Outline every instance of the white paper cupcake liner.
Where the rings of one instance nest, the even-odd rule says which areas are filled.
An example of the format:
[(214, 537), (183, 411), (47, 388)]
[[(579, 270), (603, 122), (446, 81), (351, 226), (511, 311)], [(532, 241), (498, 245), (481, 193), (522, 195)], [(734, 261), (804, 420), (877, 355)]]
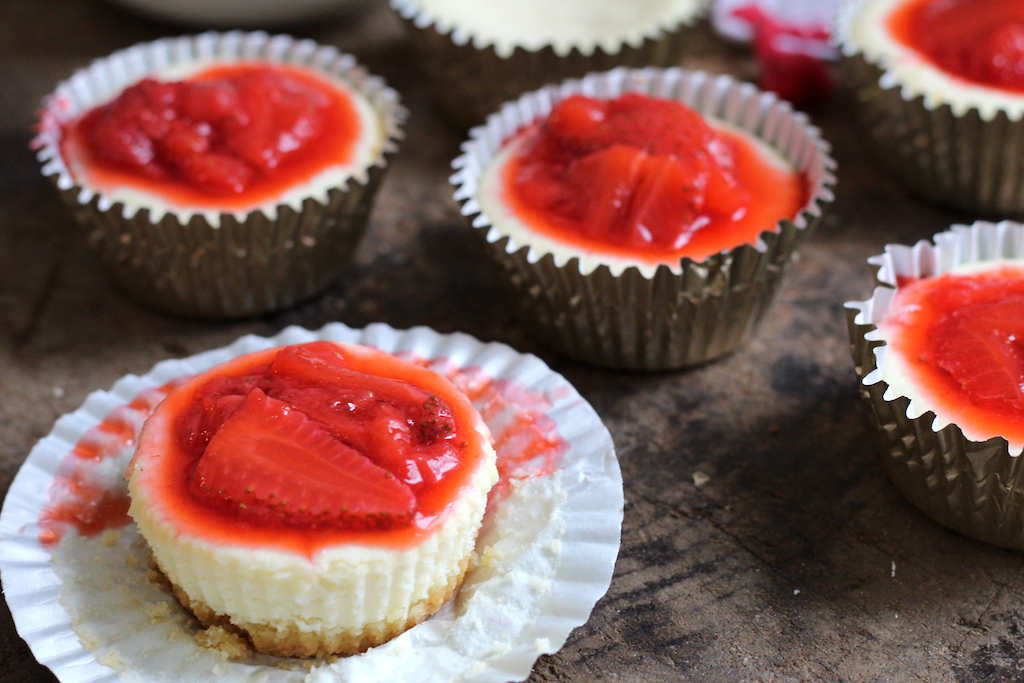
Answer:
[(437, 100), (447, 117), (463, 129), (480, 123), (503, 103), (525, 92), (569, 78), (579, 78), (590, 72), (605, 71), (615, 67), (676, 66), (692, 41), (691, 29), (707, 12), (710, 3), (706, 0), (697, 0), (692, 11), (681, 16), (669, 16), (648, 35), (623, 35), (621, 43), (611, 44), (607, 40), (584, 46), (546, 45), (535, 49), (499, 47), (439, 20), (427, 13), (416, 0), (390, 0), (391, 6), (404, 21), (410, 39), (421, 60)]
[[(522, 355), (501, 344), (484, 344), (463, 334), (441, 335), (423, 327), (401, 332), (381, 324), (358, 330), (331, 323), (315, 333), (294, 326), (269, 339), (247, 335), (228, 347), (184, 359), (160, 362), (145, 377), (125, 376), (108, 392), (94, 392), (80, 409), (59, 419), (51, 433), (36, 445), (11, 486), (0, 515), (0, 569), (5, 594), (18, 630), (37, 658), (62, 681), (247, 681), (328, 683), (462, 681), (484, 683), (525, 679), (539, 655), (559, 650), (572, 629), (586, 622), (594, 605), (609, 585), (619, 545), (623, 502), (622, 481), (611, 438), (595, 412), (566, 381), (533, 356)], [(172, 596), (147, 578), (148, 548), (132, 524), (90, 539), (70, 531), (51, 549), (40, 542), (43, 512), (60, 502), (60, 478), (73, 474), (66, 463), (76, 444), (111, 438), (96, 430), (100, 424), (127, 424), (134, 433), (161, 395), (157, 388), (251, 351), (320, 339), (366, 344), (412, 359), (422, 359), (470, 394), (495, 436), (500, 461), (504, 454), (515, 482), (507, 496), (493, 500), (477, 545), (479, 558), (456, 598), (436, 615), (379, 648), (332, 662), (309, 662), (254, 655), (239, 661), (224, 661), (192, 640), (197, 625)], [(79, 465), (78, 479), (112, 489), (125, 489), (121, 473), (131, 455), (131, 443), (108, 443), (118, 455), (95, 465)], [(517, 461), (526, 437), (551, 441), (538, 460)]]
[[(472, 226), (488, 244), (513, 285), (515, 303), (546, 343), (574, 358), (608, 367), (655, 370), (696, 365), (723, 355), (747, 343), (770, 306), (787, 266), (833, 199), (835, 161), (828, 155), (829, 147), (805, 116), (775, 96), (728, 77), (675, 69), (622, 69), (595, 74), (524, 95), (489, 117), (486, 124), (473, 129), (453, 165), (457, 172), (451, 178), (463, 214), (472, 218)], [(575, 93), (603, 99), (612, 99), (627, 91), (680, 101), (703, 114), (741, 128), (776, 149), (807, 181), (809, 199), (793, 220), (783, 219), (760, 234), (754, 245), (743, 245), (699, 261), (686, 258), (670, 264), (631, 264), (569, 249), (546, 250), (510, 235), (483, 213), (477, 195), (481, 174), (504, 142), (522, 127), (549, 113), (556, 103)]]
[[(132, 47), (96, 61), (60, 84), (44, 103), (34, 144), (45, 175), (51, 179), (84, 227), (113, 280), (128, 294), (160, 310), (192, 316), (222, 318), (252, 316), (294, 305), (324, 289), (348, 260), (360, 238), (377, 188), (402, 136), (401, 125), (406, 115), (395, 91), (357, 65), (354, 58), (333, 48), (288, 36), (233, 32), (164, 39)], [(349, 176), (322, 174), (300, 192), (291, 191), (279, 199), (245, 212), (182, 210), (134, 199), (118, 201), (77, 182), (60, 152), (61, 125), (116, 97), (125, 88), (148, 75), (160, 75), (196, 64), (228, 63), (254, 60), (303, 66), (342, 83), (365, 97), (378, 116), (383, 136), (369, 163)]]
[(875, 0), (850, 0), (839, 15), (835, 34), (857, 99), (858, 113), (878, 161), (892, 172), (892, 177), (912, 193), (934, 203), (978, 212), (1005, 215), (1024, 215), (1024, 95), (1004, 94), (992, 88), (958, 83), (909, 49), (888, 38), (880, 26), (874, 28), (870, 44), (860, 38), (856, 23), (867, 9), (880, 6)]
[(1006, 221), (999, 223), (977, 222), (970, 226), (954, 225), (950, 231), (937, 234), (932, 242), (920, 242), (914, 246), (886, 245), (885, 253), (868, 261), (879, 268), (876, 277), (879, 285), (869, 300), (845, 303), (853, 356), (860, 392), (883, 447), (883, 461), (895, 486), (917, 507), (943, 525), (974, 538), (1010, 548), (1024, 549), (1024, 458), (1019, 457), (1024, 444), (1009, 444), (1004, 437), (966, 437), (960, 426), (936, 416), (920, 397), (907, 397), (895, 391), (883, 379), (882, 370), (887, 350), (876, 329), (894, 299), (898, 279), (938, 276), (960, 265), (998, 259), (1024, 259), (1024, 224)]

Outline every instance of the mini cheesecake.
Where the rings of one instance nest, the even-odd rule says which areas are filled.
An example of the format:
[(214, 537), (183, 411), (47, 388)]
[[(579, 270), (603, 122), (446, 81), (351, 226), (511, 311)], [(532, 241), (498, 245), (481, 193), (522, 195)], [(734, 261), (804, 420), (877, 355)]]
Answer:
[(372, 348), (316, 341), (249, 354), (202, 373), (170, 393), (144, 425), (128, 474), (132, 516), (179, 599), (205, 625), (222, 625), (248, 637), (257, 651), (277, 655), (306, 657), (356, 653), (389, 640), (437, 611), (457, 590), (470, 563), (490, 488), (498, 478), (487, 426), (465, 396), (437, 374)]
[(877, 286), (870, 300), (846, 303), (852, 351), (861, 394), (882, 447), (882, 460), (895, 486), (916, 506), (940, 523), (975, 539), (1024, 550), (1024, 473), (1020, 460), (1024, 445), (1024, 328), (1024, 225), (1010, 221), (978, 223), (957, 227), (913, 246), (888, 245), (884, 253), (868, 261), (877, 267)]
[(35, 141), (44, 174), (52, 179), (84, 228), (112, 279), (129, 295), (162, 311), (195, 317), (235, 319), (289, 307), (324, 290), (347, 261), (361, 236), (375, 193), (397, 144), (405, 114), (396, 93), (336, 49), (278, 34), (227, 32), (160, 40), (119, 51), (75, 73), (44, 102)]
[(1024, 113), (1024, 4), (1011, 0), (864, 0), (849, 22), (850, 38), (870, 61), (884, 63), (890, 79), (899, 82), (911, 92), (937, 104), (949, 103), (956, 112), (977, 108), (984, 113), (1009, 112), (1017, 119)]
[(658, 370), (696, 365), (729, 353), (745, 343), (766, 311), (787, 263), (832, 198), (832, 161), (816, 129), (786, 103), (732, 79), (676, 69), (616, 69), (529, 93), (508, 104), (472, 132), (455, 164), (455, 196), (508, 275), (522, 319), (550, 346), (580, 360), (614, 368)]
[(851, 0), (840, 15), (836, 32), (858, 102), (859, 113), (879, 162), (891, 170), (894, 180), (928, 201), (978, 212), (1007, 215), (1024, 214), (1024, 161), (1018, 145), (1006, 144), (1024, 134), (1024, 4), (1013, 0)]

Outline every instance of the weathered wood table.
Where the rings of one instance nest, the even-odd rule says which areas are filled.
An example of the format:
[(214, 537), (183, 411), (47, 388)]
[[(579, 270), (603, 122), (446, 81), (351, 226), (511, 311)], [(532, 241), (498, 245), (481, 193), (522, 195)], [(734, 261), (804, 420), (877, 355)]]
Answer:
[[(0, 494), (4, 494), (33, 444), (49, 431), (55, 419), (128, 372), (145, 373), (155, 362), (225, 345), (246, 332), (271, 336), (290, 323), (312, 328), (337, 320), (357, 328), (378, 320), (399, 328), (425, 324), (442, 332), (460, 331), (535, 353), (568, 378), (601, 415), (613, 435), (625, 480), (626, 505), (621, 552), (609, 592), (559, 653), (539, 659), (530, 681), (889, 681), (1007, 681), (1024, 679), (1024, 557), (963, 538), (934, 524), (903, 500), (884, 476), (861, 408), (848, 350), (842, 302), (868, 296), (872, 275), (864, 260), (888, 242), (910, 243), (973, 217), (952, 214), (908, 199), (872, 166), (850, 114), (850, 93), (841, 90), (815, 115), (840, 164), (838, 201), (793, 268), (770, 317), (750, 346), (710, 366), (686, 372), (629, 375), (570, 363), (535, 344), (502, 302), (503, 289), (460, 218), (446, 180), (462, 135), (441, 122), (396, 20), (380, 2), (293, 32), (348, 50), (400, 91), (412, 113), (405, 143), (386, 180), (354, 263), (325, 295), (290, 312), (240, 323), (211, 323), (173, 319), (140, 307), (106, 283), (89, 248), (27, 149), (39, 100), (72, 70), (123, 46), (181, 32), (180, 28), (151, 23), (92, 0), (4, 0), (0, 7)], [(54, 680), (17, 635), (6, 604), (0, 604), (0, 682)], [(754, 68), (748, 55), (707, 35), (686, 65), (751, 77)]]

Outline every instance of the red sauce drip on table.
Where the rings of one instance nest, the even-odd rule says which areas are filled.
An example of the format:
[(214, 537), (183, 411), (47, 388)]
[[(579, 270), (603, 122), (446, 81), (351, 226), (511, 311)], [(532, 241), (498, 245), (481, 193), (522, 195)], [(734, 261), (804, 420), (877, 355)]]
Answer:
[(291, 187), (309, 180), (328, 167), (349, 163), (362, 132), (358, 114), (348, 93), (309, 71), (281, 64), (245, 63), (212, 68), (180, 82), (163, 82), (148, 78), (126, 89), (118, 98), (89, 112), (64, 127), (62, 150), (66, 158), (81, 158), (87, 171), (89, 185), (98, 189), (126, 186), (160, 196), (178, 205), (233, 211), (274, 199)]
[(800, 174), (781, 169), (768, 162), (757, 148), (739, 134), (708, 125), (699, 114), (680, 103), (630, 93), (613, 100), (598, 100), (576, 95), (559, 102), (545, 121), (528, 127), (512, 139), (522, 145), (502, 173), (504, 199), (527, 224), (552, 238), (582, 248), (655, 263), (685, 256), (699, 260), (726, 249), (756, 241), (758, 234), (774, 228), (778, 219), (793, 218), (806, 200), (805, 182)]
[(919, 52), (943, 71), (970, 82), (1024, 95), (1024, 3), (1019, 0), (910, 0), (892, 14), (888, 23), (889, 30), (896, 39)]
[(905, 281), (881, 324), (886, 331), (887, 343), (909, 363), (915, 379), (927, 392), (927, 399), (940, 414), (977, 433), (1004, 437), (1016, 443), (1024, 442), (1024, 268), (1000, 267), (983, 273), (945, 276)]

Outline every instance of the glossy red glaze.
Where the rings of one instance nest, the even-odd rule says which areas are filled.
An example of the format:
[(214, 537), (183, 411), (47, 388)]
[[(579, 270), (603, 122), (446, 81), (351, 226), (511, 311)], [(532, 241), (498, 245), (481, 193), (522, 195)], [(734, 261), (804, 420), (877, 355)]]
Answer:
[(528, 127), (512, 138), (522, 146), (502, 173), (504, 201), (529, 226), (557, 240), (577, 247), (649, 262), (660, 262), (686, 256), (698, 260), (726, 249), (753, 242), (761, 232), (773, 229), (779, 219), (793, 218), (807, 198), (803, 176), (772, 165), (756, 147), (738, 133), (709, 125), (694, 111), (677, 102), (628, 93), (614, 100), (596, 100), (576, 95), (559, 103), (544, 122)]
[[(160, 388), (144, 390), (128, 404), (115, 408), (107, 418), (87, 432), (64, 459), (48, 490), (48, 503), (38, 519), (40, 543), (47, 547), (56, 544), (68, 529), (74, 529), (81, 535), (96, 535), (106, 530), (120, 528), (132, 520), (123, 512), (128, 507), (128, 496), (123, 484), (102, 485), (103, 478), (93, 475), (107, 460), (122, 455), (133, 446), (143, 421), (172, 389), (190, 381), (192, 377), (181, 377)], [(500, 481), (491, 491), (489, 508), (499, 504), (510, 491), (514, 482), (549, 475), (559, 468), (562, 456), (569, 446), (559, 435), (556, 424), (546, 413), (552, 407), (548, 396), (529, 391), (513, 380), (495, 380), (476, 367), (463, 368), (443, 359), (427, 361), (408, 354), (398, 354), (406, 360), (441, 373), (478, 407), (482, 416), (493, 429)]]
[[(483, 459), (484, 438), (476, 428), (475, 411), (467, 399), (439, 375), (373, 350), (358, 352), (326, 342), (317, 342), (310, 345), (272, 349), (235, 359), (195, 378), (166, 398), (142, 431), (138, 454), (131, 467), (145, 462), (142, 475), (155, 502), (174, 523), (177, 530), (216, 542), (283, 549), (312, 556), (320, 549), (343, 542), (399, 548), (414, 545), (439, 526), (449, 505), (455, 500)], [(351, 424), (324, 425), (337, 436), (364, 417), (364, 441), (342, 435), (347, 444), (386, 469), (394, 465), (375, 448), (369, 412), (381, 402), (398, 409), (411, 421), (421, 418), (422, 396), (437, 396), (447, 407), (454, 425), (442, 438), (418, 440), (408, 457), (418, 460), (416, 477), (405, 471), (394, 471), (396, 479), (403, 479), (415, 493), (416, 507), (411, 522), (401, 527), (378, 529), (346, 528), (343, 522), (293, 524), (289, 515), (252, 514), (236, 507), (230, 508), (196, 496), (191, 485), (202, 441), (187, 433), (195, 423), (190, 419), (181, 420), (193, 406), (201, 405), (204, 397), (215, 396), (233, 384), (222, 378), (247, 377), (243, 385), (265, 387), (270, 395), (287, 396), (286, 388), (311, 390), (291, 404), (314, 419), (321, 419), (315, 404), (326, 402), (352, 417)], [(333, 353), (345, 373), (354, 373), (348, 386), (310, 383), (296, 377), (275, 377), (271, 369), (279, 354), (294, 348)], [(399, 397), (404, 391), (416, 399), (410, 403)], [(375, 391), (377, 398), (366, 398), (365, 391)], [(415, 431), (420, 422), (409, 426)]]
[(60, 491), (60, 501), (42, 511), (39, 521), (40, 530), (39, 539), (44, 546), (54, 545), (62, 538), (64, 529), (69, 526), (75, 529), (79, 535), (86, 537), (96, 536), (109, 529), (120, 528), (131, 521), (128, 512), (130, 501), (126, 491), (122, 489), (112, 489), (100, 482), (88, 482), (82, 470), (73, 470), (66, 476), (58, 474), (55, 478), (50, 491)]
[(322, 77), (301, 68), (281, 64), (247, 63), (210, 68), (184, 81), (170, 83), (147, 79), (126, 89), (116, 100), (94, 109), (63, 127), (62, 152), (66, 158), (78, 157), (88, 170), (89, 185), (98, 189), (126, 186), (157, 195), (179, 205), (226, 210), (241, 209), (275, 198), (291, 187), (309, 180), (328, 167), (350, 163), (356, 142), (364, 132), (350, 95)]
[(962, 427), (969, 426), (975, 432), (1004, 437), (1018, 443), (1024, 440), (1024, 268), (1005, 266), (970, 275), (947, 275), (904, 282), (883, 321), (888, 345), (908, 362), (917, 384), (927, 391), (927, 400), (943, 415), (952, 417)]
[(919, 52), (940, 69), (963, 80), (1024, 95), (1024, 3), (1019, 0), (910, 0), (894, 12), (888, 22), (888, 28), (896, 39)]

